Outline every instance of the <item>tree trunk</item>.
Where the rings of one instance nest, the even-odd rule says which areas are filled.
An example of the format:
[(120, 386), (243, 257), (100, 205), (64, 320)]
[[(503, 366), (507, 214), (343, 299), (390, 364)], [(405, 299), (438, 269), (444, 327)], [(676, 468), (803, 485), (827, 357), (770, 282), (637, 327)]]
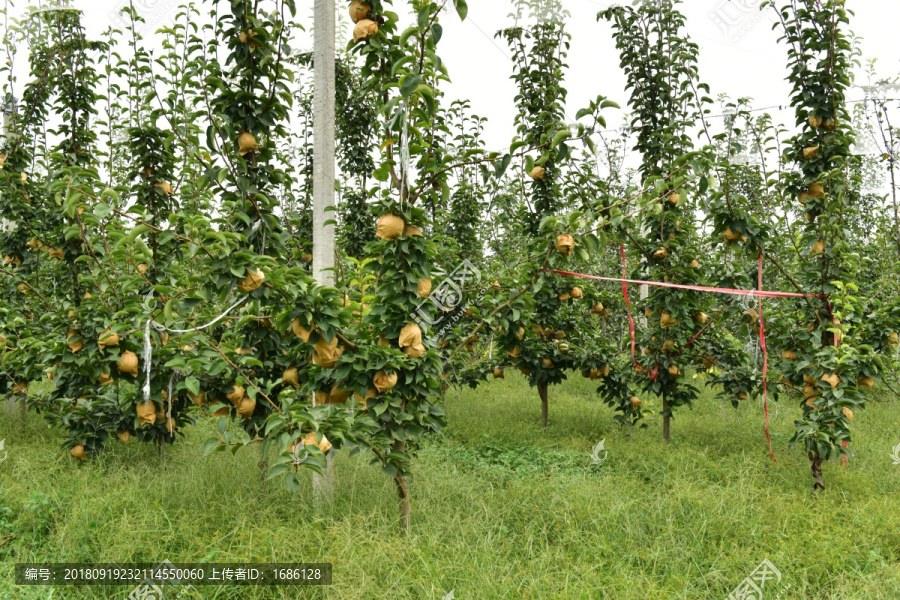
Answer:
[(671, 408), (669, 404), (667, 396), (663, 393), (663, 436), (665, 441), (668, 442), (670, 441), (670, 430), (671, 412)]
[(265, 483), (267, 476), (269, 465), (267, 455), (267, 449), (265, 445), (261, 445), (260, 460), (258, 463), (260, 483)]
[(542, 428), (546, 428), (548, 424), (548, 385), (543, 383), (538, 385), (538, 391), (541, 401), (541, 418), (540, 425)]
[(26, 397), (22, 397), (20, 400), (20, 423), (23, 434), (26, 429), (27, 425), (26, 421), (27, 417), (27, 410)]
[(313, 472), (313, 502), (314, 506), (318, 511), (333, 503), (334, 491), (334, 450), (329, 450), (326, 454), (326, 466), (324, 476)]
[(811, 473), (815, 481), (814, 486), (814, 491), (820, 489), (824, 490), (825, 488), (823, 479), (822, 464), (822, 459), (818, 452), (809, 452), (808, 456), (811, 462)]
[(160, 436), (157, 440), (158, 450), (158, 456), (160, 461), (164, 461), (166, 453), (165, 450), (165, 440), (164, 436)]
[(398, 474), (395, 478), (395, 482), (397, 487), (399, 500), (400, 514), (400, 527), (402, 531), (408, 533), (410, 529), (411, 521), (411, 504), (409, 492), (409, 483), (405, 474)]

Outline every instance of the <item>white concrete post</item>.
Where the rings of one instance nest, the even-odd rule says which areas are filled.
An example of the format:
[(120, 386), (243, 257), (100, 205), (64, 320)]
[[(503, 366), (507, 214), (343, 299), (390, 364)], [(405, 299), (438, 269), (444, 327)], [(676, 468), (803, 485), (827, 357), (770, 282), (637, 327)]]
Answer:
[[(329, 286), (334, 285), (335, 241), (334, 225), (325, 222), (336, 218), (336, 212), (328, 209), (334, 206), (335, 196), (335, 0), (314, 0), (314, 83), (313, 116), (314, 124), (313, 193), (313, 274), (318, 284)], [(325, 476), (313, 474), (313, 494), (316, 507), (331, 503), (333, 499), (334, 463), (334, 451), (328, 451)]]

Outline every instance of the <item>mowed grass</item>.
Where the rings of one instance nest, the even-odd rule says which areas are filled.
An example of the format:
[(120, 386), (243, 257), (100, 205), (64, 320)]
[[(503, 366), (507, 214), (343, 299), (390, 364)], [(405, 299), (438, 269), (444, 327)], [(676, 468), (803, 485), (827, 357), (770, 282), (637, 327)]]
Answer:
[[(800, 449), (787, 448), (798, 409), (793, 401), (770, 406), (777, 465), (771, 462), (762, 429), (762, 406), (747, 403), (737, 411), (706, 394), (694, 408), (678, 412), (671, 444), (662, 443), (659, 419), (650, 416), (647, 429), (625, 430), (612, 420), (613, 411), (598, 401), (592, 384), (580, 378), (551, 389), (550, 426), (540, 430), (538, 394), (513, 374), (475, 390), (449, 390), (446, 398), (449, 426), (444, 435), (425, 445), (414, 462), (412, 531), (407, 537), (396, 529), (396, 494), (391, 481), (361, 458), (338, 455), (336, 501), (327, 511), (314, 511), (309, 488), (292, 496), (276, 481), (260, 483), (257, 447), (203, 457), (204, 425), (190, 429), (160, 463), (153, 446), (112, 443), (102, 456), (80, 466), (58, 449), (63, 436), (31, 414), (23, 434), (14, 415), (0, 414), (0, 439), (6, 439), (7, 460), (0, 464), (0, 537), (15, 535), (0, 550), (0, 599), (127, 598), (131, 587), (16, 587), (12, 581), (15, 562), (332, 562), (335, 582), (329, 587), (200, 587), (182, 592), (179, 598), (251, 599), (442, 599), (453, 589), (455, 599), (526, 598), (723, 599), (766, 558), (782, 572), (781, 585), (766, 587), (766, 599), (790, 585), (781, 599), (900, 599), (900, 465), (893, 465), (892, 448), (900, 442), (900, 421), (895, 400), (874, 402), (854, 420), (853, 458), (845, 468), (835, 461), (825, 466), (826, 491), (813, 495), (808, 461)], [(591, 467), (590, 447), (604, 439), (608, 456), (603, 465)]]

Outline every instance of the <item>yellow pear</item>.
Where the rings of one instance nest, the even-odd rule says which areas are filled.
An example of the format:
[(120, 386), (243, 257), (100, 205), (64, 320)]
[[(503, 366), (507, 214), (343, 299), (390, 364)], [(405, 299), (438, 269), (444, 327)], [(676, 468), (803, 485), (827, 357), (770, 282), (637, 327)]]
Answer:
[(238, 135), (239, 155), (244, 156), (250, 153), (256, 153), (259, 149), (259, 145), (251, 132), (243, 131)]
[(243, 397), (238, 405), (237, 410), (238, 414), (242, 416), (246, 420), (250, 420), (252, 417), (256, 407), (256, 401), (248, 397)]
[(316, 332), (316, 327), (314, 323), (311, 324), (310, 329), (307, 329), (301, 325), (299, 318), (295, 318), (292, 322), (292, 330), (295, 335), (300, 338), (306, 343), (308, 344), (311, 333)]
[(119, 372), (125, 374), (129, 374), (135, 377), (138, 375), (139, 362), (136, 354), (130, 351), (125, 351), (119, 358), (117, 366)]
[(392, 373), (389, 374), (383, 371), (378, 371), (375, 375), (373, 381), (373, 385), (380, 393), (384, 393), (394, 388), (398, 381), (398, 373)]
[(368, 18), (371, 9), (370, 5), (360, 0), (355, 0), (351, 3), (349, 12), (352, 20), (355, 23)]
[(379, 217), (377, 221), (376, 232), (377, 237), (384, 240), (394, 240), (403, 235), (405, 228), (404, 222), (402, 218), (392, 214), (386, 214)]
[(417, 294), (423, 298), (427, 298), (431, 292), (432, 288), (432, 282), (430, 278), (425, 277), (419, 281), (417, 285)]
[(248, 292), (254, 291), (262, 286), (265, 279), (265, 274), (259, 269), (248, 271), (247, 276), (237, 286), (241, 291)]
[(140, 425), (152, 425), (156, 422), (157, 414), (156, 407), (152, 401), (145, 402), (142, 402), (136, 405), (136, 410)]
[(570, 235), (566, 234), (562, 234), (557, 237), (554, 247), (557, 251), (566, 256), (571, 256), (576, 244), (574, 238)]
[(335, 336), (330, 342), (322, 338), (313, 345), (313, 355), (312, 359), (315, 364), (324, 368), (333, 368), (343, 353), (343, 349), (338, 347), (338, 338)]
[(70, 450), (70, 455), (75, 458), (82, 462), (86, 460), (87, 454), (83, 445), (79, 444), (75, 446)]
[(244, 387), (239, 385), (233, 385), (231, 391), (226, 393), (226, 397), (233, 406), (238, 406), (241, 400), (245, 397), (246, 391)]
[(296, 367), (290, 367), (283, 372), (282, 384), (290, 385), (295, 388), (299, 387), (299, 380), (298, 371)]
[(118, 333), (113, 333), (110, 327), (107, 327), (99, 336), (98, 341), (98, 345), (101, 349), (109, 347), (118, 347), (120, 340)]
[(365, 41), (373, 37), (377, 34), (379, 29), (377, 23), (368, 19), (361, 19), (356, 22), (353, 32), (354, 42)]
[(730, 227), (727, 227), (723, 234), (726, 243), (733, 242), (741, 238), (741, 234), (736, 232), (732, 231)]
[(678, 320), (672, 317), (668, 311), (663, 311), (661, 315), (660, 322), (660, 326), (663, 330), (677, 325)]

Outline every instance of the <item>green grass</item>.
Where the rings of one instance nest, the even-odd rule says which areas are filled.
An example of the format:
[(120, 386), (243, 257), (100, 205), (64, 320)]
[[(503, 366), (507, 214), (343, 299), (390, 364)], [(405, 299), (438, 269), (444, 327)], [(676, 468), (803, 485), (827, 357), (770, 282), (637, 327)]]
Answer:
[[(0, 549), (0, 599), (126, 598), (131, 587), (23, 588), (12, 584), (14, 562), (332, 562), (335, 582), (329, 588), (199, 587), (179, 598), (441, 599), (452, 589), (457, 599), (512, 598), (723, 599), (766, 558), (782, 572), (786, 599), (900, 599), (900, 465), (892, 465), (891, 450), (899, 441), (900, 418), (893, 402), (874, 402), (854, 420), (854, 457), (845, 468), (835, 461), (825, 465), (826, 490), (813, 497), (808, 462), (800, 451), (787, 446), (797, 408), (784, 402), (773, 411), (772, 433), (779, 464), (771, 464), (762, 430), (762, 407), (748, 404), (736, 411), (708, 395), (676, 416), (671, 445), (662, 443), (660, 421), (651, 416), (648, 429), (626, 430), (613, 423), (611, 410), (597, 400), (590, 382), (579, 378), (551, 390), (550, 427), (540, 430), (538, 397), (519, 376), (447, 395), (449, 426), (445, 435), (427, 444), (414, 462), (412, 535), (397, 533), (395, 492), (389, 479), (357, 457), (338, 456), (336, 501), (332, 509), (316, 514), (308, 488), (292, 496), (277, 482), (259, 483), (257, 448), (202, 458), (200, 449), (208, 433), (200, 425), (169, 450), (162, 464), (151, 446), (114, 444), (99, 458), (79, 466), (58, 449), (63, 437), (32, 414), (23, 434), (15, 417), (0, 413), (0, 439), (6, 438), (7, 460), (0, 465), (0, 536), (16, 536)], [(587, 452), (602, 438), (609, 453), (605, 464), (592, 468)]]

